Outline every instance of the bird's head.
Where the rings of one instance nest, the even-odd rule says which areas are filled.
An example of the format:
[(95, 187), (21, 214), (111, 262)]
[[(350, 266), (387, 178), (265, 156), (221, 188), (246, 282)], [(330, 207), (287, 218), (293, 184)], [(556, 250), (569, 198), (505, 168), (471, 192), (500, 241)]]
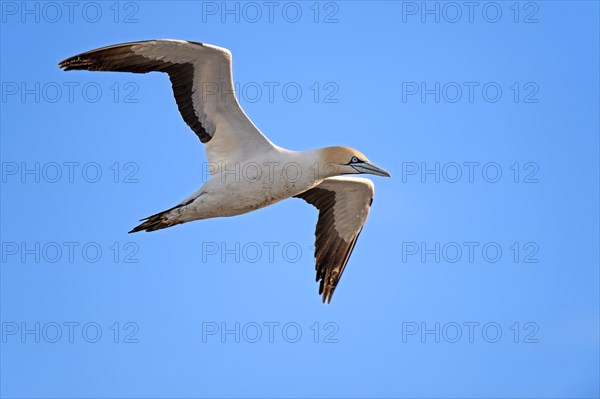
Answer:
[(354, 149), (342, 146), (336, 146), (334, 147), (328, 147), (321, 150), (321, 159), (323, 163), (321, 169), (332, 176), (337, 176), (351, 174), (369, 174), (387, 177), (392, 177), (387, 171), (371, 163), (365, 155)]

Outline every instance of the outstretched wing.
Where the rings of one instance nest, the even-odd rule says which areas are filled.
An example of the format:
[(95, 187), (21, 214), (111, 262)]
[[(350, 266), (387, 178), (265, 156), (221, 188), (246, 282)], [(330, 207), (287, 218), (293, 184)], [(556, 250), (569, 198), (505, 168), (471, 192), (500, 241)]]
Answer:
[(58, 63), (65, 70), (115, 71), (141, 73), (155, 71), (167, 73), (170, 78), (176, 102), (183, 119), (207, 147), (207, 156), (209, 161), (218, 163), (246, 159), (255, 152), (262, 152), (273, 148), (272, 144), (254, 125), (241, 108), (234, 91), (231, 66), (231, 53), (226, 49), (202, 43), (174, 40), (152, 40), (120, 44), (97, 49), (74, 56)]
[(325, 179), (317, 186), (297, 196), (318, 208), (319, 214), (316, 229), (315, 255), (316, 261), (316, 281), (320, 281), (319, 294), (322, 294), (323, 302), (329, 303), (368, 215), (374, 194), (374, 185), (369, 179), (339, 177)]

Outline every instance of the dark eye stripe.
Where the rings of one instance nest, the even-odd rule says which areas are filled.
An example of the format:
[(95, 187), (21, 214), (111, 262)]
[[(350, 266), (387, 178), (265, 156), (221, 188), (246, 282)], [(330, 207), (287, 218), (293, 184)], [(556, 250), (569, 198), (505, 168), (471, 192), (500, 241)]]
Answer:
[(366, 162), (361, 160), (357, 157), (355, 156), (353, 156), (350, 161), (349, 161), (347, 165), (355, 164), (358, 163), (362, 163)]

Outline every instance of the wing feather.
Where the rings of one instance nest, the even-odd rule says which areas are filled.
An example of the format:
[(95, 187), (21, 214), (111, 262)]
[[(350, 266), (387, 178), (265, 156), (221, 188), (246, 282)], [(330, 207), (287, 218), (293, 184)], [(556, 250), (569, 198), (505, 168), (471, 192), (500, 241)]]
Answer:
[(370, 180), (355, 178), (328, 178), (315, 187), (297, 196), (319, 209), (319, 214), (315, 236), (316, 281), (320, 282), (319, 290), (324, 302), (329, 303), (345, 268), (368, 215), (374, 192), (373, 184)]
[(58, 64), (65, 70), (116, 71), (121, 72), (146, 73), (154, 71), (168, 73), (178, 108), (185, 122), (207, 146), (207, 156), (212, 163), (231, 162), (250, 157), (254, 152), (263, 153), (273, 148), (273, 144), (261, 133), (243, 111), (235, 94), (231, 66), (231, 53), (226, 49), (202, 43), (174, 40), (151, 40), (113, 45), (86, 52), (67, 59)]

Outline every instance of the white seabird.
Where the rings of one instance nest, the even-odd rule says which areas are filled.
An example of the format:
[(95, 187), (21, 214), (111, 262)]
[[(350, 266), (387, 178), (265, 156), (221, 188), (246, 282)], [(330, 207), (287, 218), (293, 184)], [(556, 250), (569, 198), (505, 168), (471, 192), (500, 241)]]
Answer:
[(389, 173), (373, 164), (359, 151), (343, 146), (326, 148), (310, 151), (290, 151), (277, 146), (264, 136), (243, 111), (235, 95), (232, 74), (231, 54), (227, 49), (195, 42), (175, 40), (151, 40), (114, 45), (83, 53), (60, 62), (59, 66), (65, 70), (111, 71), (145, 73), (153, 71), (166, 72), (169, 76), (178, 108), (184, 120), (206, 146), (206, 155), (209, 162), (211, 177), (199, 190), (172, 208), (147, 218), (130, 232), (153, 231), (196, 220), (244, 214), (291, 197), (301, 198), (319, 209), (315, 247), (316, 269), (323, 301), (329, 303), (368, 215), (374, 192), (373, 182), (366, 179), (338, 176), (352, 174), (368, 174), (390, 177)]

